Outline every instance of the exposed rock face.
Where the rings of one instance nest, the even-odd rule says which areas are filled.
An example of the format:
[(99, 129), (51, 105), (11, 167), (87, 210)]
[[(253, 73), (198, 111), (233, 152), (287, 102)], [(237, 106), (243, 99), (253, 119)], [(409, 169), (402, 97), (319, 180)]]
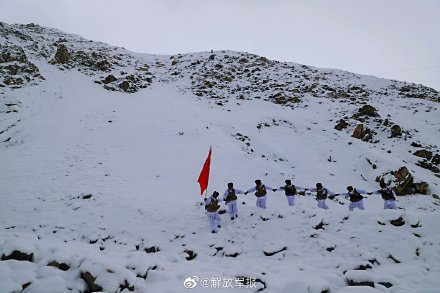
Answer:
[(41, 75), (37, 66), (29, 61), (24, 51), (21, 47), (14, 45), (2, 45), (0, 48), (0, 87), (2, 82), (6, 85), (15, 88), (20, 87), (30, 82), (34, 81), (38, 82), (40, 80), (44, 79)]
[(353, 133), (352, 136), (353, 138), (360, 139), (363, 137), (364, 133), (364, 125), (362, 124), (358, 124), (355, 128)]
[(2, 46), (0, 49), (0, 63), (4, 63), (15, 62), (24, 63), (28, 61), (27, 57), (24, 51), (21, 47), (13, 45), (11, 46)]
[(389, 172), (377, 177), (376, 179), (377, 183), (382, 181), (390, 185), (397, 195), (406, 195), (416, 193), (426, 194), (429, 188), (429, 184), (425, 182), (419, 182), (415, 183), (413, 177), (410, 173), (408, 169), (404, 166), (398, 170)]
[(428, 160), (432, 158), (432, 152), (424, 149), (416, 151), (413, 155), (424, 158)]

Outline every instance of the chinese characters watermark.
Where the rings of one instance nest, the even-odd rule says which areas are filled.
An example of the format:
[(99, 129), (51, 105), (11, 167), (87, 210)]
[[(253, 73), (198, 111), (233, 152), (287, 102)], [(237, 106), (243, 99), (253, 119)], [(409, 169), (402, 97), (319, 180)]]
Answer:
[(188, 289), (192, 289), (199, 285), (204, 288), (256, 288), (256, 278), (246, 277), (237, 277), (233, 278), (229, 277), (225, 277), (221, 278), (222, 277), (199, 278), (196, 276), (185, 278), (184, 283), (184, 287)]

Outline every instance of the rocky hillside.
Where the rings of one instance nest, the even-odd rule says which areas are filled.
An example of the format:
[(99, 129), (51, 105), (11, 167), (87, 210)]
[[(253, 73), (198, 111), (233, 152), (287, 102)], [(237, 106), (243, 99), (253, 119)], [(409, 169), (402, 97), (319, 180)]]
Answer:
[[(25, 86), (44, 82), (44, 78), (39, 69), (40, 64), (51, 64), (61, 70), (77, 70), (90, 77), (93, 82), (101, 85), (105, 90), (133, 93), (156, 84), (174, 83), (182, 93), (191, 93), (200, 98), (213, 100), (219, 107), (229, 103), (240, 103), (245, 100), (260, 99), (288, 107), (307, 107), (308, 99), (324, 99), (343, 105), (333, 115), (334, 119), (330, 119), (329, 123), (334, 123), (336, 129), (368, 143), (391, 142), (396, 139), (406, 141), (413, 148), (412, 153), (418, 158), (417, 165), (433, 172), (436, 176), (440, 176), (440, 157), (438, 147), (427, 142), (415, 140), (412, 136), (418, 129), (406, 129), (395, 123), (390, 115), (381, 115), (379, 110), (368, 103), (374, 100), (385, 101), (411, 98), (411, 103), (402, 107), (411, 108), (414, 113), (421, 111), (438, 111), (437, 106), (425, 105), (424, 100), (440, 103), (440, 96), (438, 92), (422, 85), (355, 74), (339, 70), (321, 69), (299, 64), (274, 61), (253, 54), (229, 51), (224, 51), (164, 56), (133, 53), (122, 48), (92, 41), (54, 29), (42, 27), (34, 24), (20, 25), (10, 25), (0, 22), (0, 91), (4, 88), (18, 89)], [(0, 111), (4, 113), (18, 113), (20, 106), (20, 100), (6, 98), (1, 106)], [(0, 123), (0, 132), (3, 142), (9, 142), (12, 138), (5, 133), (21, 121), (18, 114), (15, 123), (9, 124), (3, 119)], [(266, 122), (259, 127), (269, 126)]]
[[(283, 63), (242, 52), (223, 51), (167, 56), (140, 54), (36, 25), (10, 25), (0, 22), (0, 163), (0, 293), (25, 292), (155, 292), (172, 293), (184, 291), (185, 285), (197, 285), (191, 292), (345, 293), (362, 292), (437, 292), (439, 287), (440, 239), (438, 228), (440, 204), (440, 138), (439, 93), (425, 86), (291, 63)], [(266, 211), (256, 207), (254, 194), (238, 195), (239, 217), (231, 221), (222, 203), (221, 210), (222, 226), (215, 235), (209, 229), (196, 180), (211, 145), (213, 150), (209, 191), (223, 191), (231, 180), (238, 189), (249, 189), (257, 178), (276, 189), (287, 179), (298, 185), (312, 188), (318, 182), (338, 193), (345, 191), (348, 184), (369, 191), (377, 190), (379, 181), (386, 181), (398, 194), (397, 210), (383, 210), (383, 199), (371, 194), (364, 199), (365, 211), (348, 212), (348, 201), (341, 196), (327, 202), (329, 210), (317, 209), (313, 195), (308, 192), (296, 197), (295, 206), (288, 206), (284, 193), (269, 191)]]
[(328, 98), (341, 100), (345, 99), (354, 102), (365, 102), (371, 97), (392, 96), (398, 98), (416, 98), (440, 102), (439, 93), (432, 89), (421, 85), (353, 74), (345, 71), (320, 69), (300, 64), (274, 61), (253, 54), (229, 51), (222, 51), (193, 54), (182, 54), (170, 56), (159, 56), (133, 53), (125, 49), (91, 41), (75, 35), (70, 35), (54, 29), (46, 28), (34, 24), (22, 25), (10, 25), (0, 22), (1, 52), (1, 87), (17, 88), (31, 82), (37, 82), (44, 79), (38, 72), (38, 67), (29, 60), (54, 64), (61, 70), (74, 69), (93, 77), (95, 82), (102, 84), (105, 89), (127, 92), (135, 92), (156, 82), (182, 81), (182, 90), (189, 91), (200, 97), (222, 100), (226, 102), (231, 98), (242, 99), (262, 99), (285, 105), (293, 105), (299, 102), (305, 97)]

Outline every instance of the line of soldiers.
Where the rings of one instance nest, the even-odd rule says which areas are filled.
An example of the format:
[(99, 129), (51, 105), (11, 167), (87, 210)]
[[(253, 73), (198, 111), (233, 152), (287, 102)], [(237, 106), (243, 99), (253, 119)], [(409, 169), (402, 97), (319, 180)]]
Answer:
[(350, 200), (349, 210), (352, 211), (356, 208), (364, 210), (363, 200), (364, 196), (361, 194), (380, 194), (384, 201), (384, 209), (396, 209), (395, 198), (395, 194), (393, 190), (387, 186), (385, 182), (380, 183), (381, 189), (372, 192), (368, 192), (364, 190), (354, 188), (351, 186), (347, 186), (347, 192), (343, 193), (335, 193), (325, 187), (320, 183), (316, 183), (316, 188), (306, 188), (292, 184), (291, 180), (285, 180), (285, 185), (278, 188), (273, 188), (267, 185), (262, 184), (261, 180), (257, 179), (254, 186), (246, 191), (235, 189), (232, 182), (227, 184), (228, 187), (223, 195), (223, 199), (219, 198), (219, 194), (216, 190), (209, 198), (204, 198), (206, 212), (212, 233), (217, 233), (217, 228), (221, 228), (221, 219), (218, 213), (220, 207), (219, 202), (224, 201), (228, 207), (231, 221), (238, 217), (237, 200), (237, 194), (242, 194), (246, 195), (250, 192), (254, 192), (256, 199), (256, 206), (266, 210), (267, 191), (270, 190), (275, 193), (278, 190), (283, 190), (286, 196), (287, 200), (289, 206), (294, 206), (295, 198), (299, 190), (304, 191), (316, 192), (316, 196), (318, 207), (324, 209), (328, 209), (326, 202), (327, 198), (333, 199), (337, 196), (345, 196), (345, 198)]

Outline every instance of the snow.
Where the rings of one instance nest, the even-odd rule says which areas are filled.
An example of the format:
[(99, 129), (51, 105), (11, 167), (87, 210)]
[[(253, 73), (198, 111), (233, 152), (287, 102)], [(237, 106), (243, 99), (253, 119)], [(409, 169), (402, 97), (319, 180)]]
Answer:
[[(16, 123), (7, 134), (13, 138), (5, 144), (5, 133), (1, 135), (0, 153), (0, 186), (0, 256), (10, 255), (14, 250), (34, 254), (34, 262), (10, 260), (0, 261), (0, 292), (19, 292), (24, 284), (31, 284), (22, 292), (84, 292), (88, 288), (80, 273), (90, 272), (105, 292), (129, 292), (120, 285), (134, 286), (136, 292), (181, 292), (187, 277), (233, 279), (242, 277), (261, 280), (254, 287), (204, 288), (199, 284), (188, 292), (253, 292), (266, 286), (264, 292), (435, 292), (440, 286), (440, 265), (439, 203), (430, 196), (414, 195), (398, 198), (399, 210), (383, 210), (383, 201), (378, 194), (364, 199), (366, 210), (349, 212), (347, 199), (327, 200), (329, 211), (318, 209), (312, 195), (297, 196), (294, 207), (288, 206), (284, 193), (268, 191), (267, 210), (256, 208), (254, 194), (238, 195), (238, 218), (231, 222), (227, 213), (222, 215), (223, 225), (218, 234), (210, 234), (197, 179), (211, 144), (213, 148), (211, 171), (208, 193), (225, 191), (227, 182), (234, 182), (234, 188), (247, 190), (257, 178), (269, 186), (278, 187), (288, 178), (295, 184), (311, 188), (318, 182), (336, 192), (345, 192), (347, 185), (367, 190), (378, 190), (376, 175), (407, 165), (416, 178), (428, 182), (432, 193), (440, 194), (439, 179), (430, 172), (415, 165), (416, 159), (410, 152), (409, 142), (379, 133), (380, 144), (372, 144), (351, 138), (349, 133), (333, 130), (335, 122), (359, 107), (328, 99), (309, 96), (292, 109), (260, 99), (241, 100), (231, 95), (223, 106), (184, 90), (191, 82), (188, 76), (171, 81), (157, 68), (158, 82), (133, 94), (109, 91), (93, 82), (94, 78), (72, 69), (61, 70), (34, 54), (30, 59), (37, 65), (45, 79), (37, 84), (15, 89), (1, 88), (1, 103), (20, 101), (19, 113), (2, 114), (0, 128)], [(389, 116), (405, 129), (417, 129), (413, 138), (438, 147), (439, 111), (424, 112), (438, 107), (438, 103), (427, 100), (372, 96), (369, 103), (378, 108), (382, 117)], [(156, 59), (169, 63), (169, 56), (152, 56), (116, 49), (141, 63), (153, 64)], [(363, 76), (351, 76), (346, 83), (360, 80), (371, 88), (386, 88), (391, 82)], [(376, 288), (346, 285), (346, 277), (375, 282)], [(184, 73), (183, 60), (207, 59), (210, 53), (185, 55), (177, 66)], [(67, 272), (48, 265), (53, 261), (69, 265)], [(99, 47), (95, 42), (83, 43), (73, 37), (78, 47)], [(406, 222), (398, 228), (389, 222), (400, 217)], [(250, 147), (236, 137), (238, 133), (248, 136)], [(379, 169), (373, 171), (366, 158), (377, 164)], [(334, 70), (321, 70), (333, 74), (352, 75)], [(389, 282), (393, 285), (389, 290), (378, 282)], [(198, 255), (190, 261), (188, 251)], [(322, 221), (323, 229), (314, 229)], [(239, 56), (238, 52), (228, 52), (232, 56)], [(276, 253), (267, 257), (264, 252)], [(327, 75), (331, 81), (337, 77)]]

